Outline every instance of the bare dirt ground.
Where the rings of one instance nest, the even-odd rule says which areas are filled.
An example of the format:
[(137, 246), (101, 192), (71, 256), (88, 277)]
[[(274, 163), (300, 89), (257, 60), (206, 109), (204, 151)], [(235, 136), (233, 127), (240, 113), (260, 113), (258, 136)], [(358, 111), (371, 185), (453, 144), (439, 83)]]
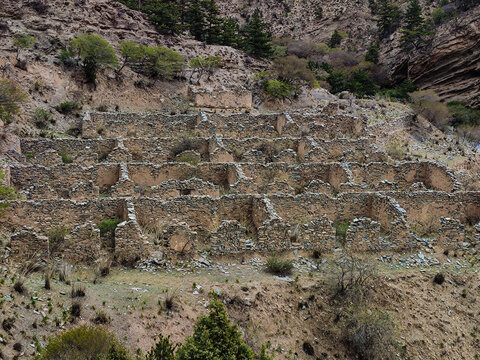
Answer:
[[(2, 283), (0, 287), (1, 319), (14, 318), (13, 326), (10, 330), (0, 329), (0, 342), (4, 358), (29, 358), (36, 352), (36, 346), (46, 344), (49, 336), (81, 324), (91, 324), (100, 311), (106, 313), (111, 320), (106, 324), (133, 353), (146, 353), (154, 343), (156, 334), (170, 335), (174, 343), (181, 342), (192, 333), (198, 315), (205, 314), (211, 293), (217, 293), (225, 304), (232, 320), (238, 324), (248, 344), (257, 351), (266, 343), (276, 359), (356, 359), (339, 339), (337, 320), (338, 308), (332, 301), (332, 280), (334, 254), (318, 261), (292, 254), (283, 254), (298, 263), (311, 266), (298, 265), (290, 279), (279, 278), (266, 273), (260, 259), (247, 260), (242, 264), (232, 259), (216, 259), (206, 268), (195, 268), (192, 262), (177, 262), (167, 269), (151, 271), (114, 268), (108, 276), (98, 279), (94, 284), (95, 274), (91, 268), (76, 268), (70, 277), (73, 284), (86, 287), (86, 296), (78, 299), (82, 303), (80, 317), (72, 319), (69, 312), (72, 302), (70, 286), (53, 278), (51, 290), (45, 290), (43, 276), (39, 272), (29, 276), (25, 282), (26, 293), (19, 294), (13, 288), (15, 269), (2, 266)], [(474, 256), (463, 254), (425, 254), (438, 260), (438, 265), (418, 260), (419, 254), (383, 257), (388, 260), (382, 262), (372, 256), (364, 259), (377, 264), (378, 279), (372, 284), (366, 307), (372, 310), (378, 309), (389, 314), (395, 323), (394, 338), (399, 343), (396, 358), (425, 359), (476, 359), (480, 353), (479, 335), (480, 317), (477, 300), (480, 293), (477, 261)], [(432, 282), (434, 275), (441, 271), (447, 279), (441, 286)], [(302, 348), (306, 341), (314, 347), (315, 356), (307, 355)], [(173, 297), (173, 309), (165, 309), (165, 300)], [(12, 350), (15, 343), (22, 343), (22, 352)]]

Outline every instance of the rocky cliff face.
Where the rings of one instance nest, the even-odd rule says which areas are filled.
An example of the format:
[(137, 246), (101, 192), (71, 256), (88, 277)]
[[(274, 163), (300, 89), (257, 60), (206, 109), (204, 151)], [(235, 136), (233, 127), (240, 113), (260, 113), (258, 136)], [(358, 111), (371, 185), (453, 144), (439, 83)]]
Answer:
[[(220, 55), (225, 61), (225, 68), (216, 72), (209, 82), (200, 85), (218, 90), (229, 90), (248, 83), (252, 73), (268, 68), (268, 63), (257, 61), (234, 49), (220, 46), (206, 46), (187, 37), (159, 36), (144, 14), (129, 9), (113, 0), (49, 0), (46, 12), (40, 14), (32, 8), (30, 0), (8, 0), (0, 3), (0, 16), (7, 27), (0, 35), (0, 66), (5, 69), (4, 74), (15, 79), (25, 86), (36, 81), (44, 83), (45, 99), (37, 99), (44, 103), (48, 97), (55, 104), (65, 99), (67, 92), (84, 93), (84, 89), (78, 87), (78, 82), (59, 68), (53, 72), (55, 56), (76, 34), (89, 31), (98, 33), (108, 39), (114, 46), (123, 40), (133, 40), (143, 44), (168, 46), (178, 51), (188, 59), (201, 55)], [(405, 54), (399, 46), (400, 33), (382, 42), (382, 62), (395, 79), (409, 75), (421, 89), (431, 88), (446, 100), (459, 98), (476, 107), (480, 107), (480, 60), (480, 6), (437, 28), (431, 45), (415, 54)], [(348, 36), (342, 43), (342, 47), (360, 53), (365, 52), (368, 45), (376, 39), (376, 24), (367, 1), (325, 0), (253, 0), (241, 1), (217, 0), (222, 15), (236, 17), (242, 24), (257, 6), (270, 24), (275, 37), (286, 37), (326, 43), (335, 29), (344, 30)], [(137, 76), (125, 69), (124, 82), (111, 97), (112, 81), (103, 89), (101, 79), (95, 98), (113, 107), (118, 105), (119, 92), (125, 94), (122, 99), (132, 98), (122, 104), (132, 108), (148, 108), (163, 101), (163, 85), (153, 91), (142, 93), (139, 89), (125, 85), (135, 82)], [(23, 51), (20, 56), (28, 60), (30, 69), (24, 71), (11, 65), (15, 63), (15, 51), (11, 39), (12, 35), (23, 31), (29, 31), (39, 40), (33, 51)], [(423, 5), (425, 15), (438, 4), (425, 1)], [(399, 0), (400, 7), (405, 8), (407, 2)], [(320, 17), (317, 12), (320, 7), (324, 14)], [(81, 98), (82, 102), (86, 103), (89, 99)], [(187, 93), (185, 87), (179, 92)], [(98, 100), (93, 106), (100, 105)]]
[[(217, 0), (222, 15), (236, 18), (242, 24), (255, 8), (259, 8), (263, 16), (271, 25), (271, 29), (274, 36), (280, 38), (285, 37), (310, 41), (327, 43), (335, 30), (343, 30), (349, 35), (342, 43), (343, 47), (361, 51), (365, 50), (370, 42), (375, 39), (375, 32), (376, 26), (367, 1), (325, 0), (287, 0), (283, 1), (275, 0), (251, 0), (245, 1)], [(321, 6), (323, 15), (319, 18), (317, 11)]]
[[(406, 54), (399, 46), (400, 32), (382, 42), (382, 61), (394, 80), (410, 76), (420, 89), (433, 89), (443, 100), (461, 99), (471, 106), (480, 107), (480, 7), (477, 7), (438, 27), (431, 45), (412, 54)], [(328, 0), (322, 1), (285, 0), (281, 2), (277, 0), (255, 0), (243, 1), (217, 0), (223, 16), (234, 16), (241, 22), (257, 7), (261, 10), (262, 14), (272, 25), (272, 31), (275, 37), (285, 37), (327, 43), (333, 31), (337, 29), (345, 31), (348, 36), (342, 43), (342, 48), (361, 52), (365, 51), (368, 45), (376, 39), (376, 24), (367, 1)], [(421, 1), (425, 17), (438, 6), (438, 2)], [(316, 15), (316, 11), (320, 6), (324, 10), (321, 20)], [(407, 1), (397, 1), (401, 8), (405, 10)]]
[(399, 80), (409, 76), (421, 90), (430, 89), (434, 91), (445, 101), (456, 100), (461, 100), (471, 107), (480, 107), (480, 5), (437, 27), (428, 45), (409, 54), (400, 48), (400, 34), (398, 33), (383, 41), (381, 46), (382, 52), (381, 61), (386, 67), (394, 80)]
[(409, 60), (408, 70), (411, 78), (421, 89), (432, 89), (444, 100), (463, 99), (469, 106), (480, 108), (480, 6), (474, 9), (438, 28), (437, 33), (429, 47)]

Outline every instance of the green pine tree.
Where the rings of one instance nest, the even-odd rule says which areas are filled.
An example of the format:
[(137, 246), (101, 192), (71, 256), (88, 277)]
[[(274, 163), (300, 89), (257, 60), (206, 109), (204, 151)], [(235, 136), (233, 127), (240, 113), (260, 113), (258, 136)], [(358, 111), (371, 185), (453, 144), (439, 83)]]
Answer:
[(187, 338), (185, 343), (178, 349), (176, 356), (176, 360), (233, 360), (255, 360), (255, 355), (249, 346), (242, 339), (241, 334), (236, 325), (231, 324), (230, 320), (222, 303), (217, 300), (212, 300), (210, 304), (210, 313), (206, 316), (201, 316), (197, 322), (194, 332), (193, 337)]
[(163, 33), (178, 34), (182, 32), (184, 28), (181, 22), (181, 14), (179, 0), (157, 0), (155, 1), (149, 1), (142, 6), (142, 11), (149, 15), (149, 19), (156, 27), (158, 31)]
[(197, 40), (206, 42), (209, 44), (217, 44), (221, 41), (222, 19), (219, 15), (220, 13), (215, 0), (192, 0), (186, 11), (184, 16), (184, 20), (188, 27), (191, 35)]
[(203, 0), (203, 8), (205, 13), (206, 33), (206, 42), (209, 44), (218, 44), (221, 39), (221, 30), (223, 19), (219, 16), (220, 12), (217, 5), (215, 0)]
[(371, 62), (375, 64), (378, 64), (379, 60), (379, 42), (374, 42), (370, 44), (370, 45), (365, 56), (365, 60)]
[(198, 41), (205, 41), (206, 36), (206, 29), (207, 25), (205, 19), (206, 15), (202, 6), (202, 0), (192, 0), (190, 5), (186, 11), (184, 19), (187, 25), (191, 35)]
[(240, 29), (237, 21), (233, 18), (223, 18), (221, 26), (219, 43), (220, 45), (231, 46), (236, 48), (240, 46)]
[(335, 30), (330, 39), (329, 44), (328, 44), (330, 48), (334, 48), (339, 46), (340, 45), (343, 38), (338, 30)]
[(378, 15), (377, 22), (380, 37), (383, 38), (391, 34), (397, 29), (400, 24), (401, 19), (402, 15), (400, 10), (397, 5), (392, 4), (390, 0), (381, 0), (377, 10)]
[(258, 58), (266, 58), (270, 57), (273, 51), (271, 43), (271, 33), (269, 30), (269, 25), (262, 20), (258, 7), (254, 12), (249, 22), (242, 30), (242, 46), (245, 51)]
[(432, 33), (432, 28), (431, 24), (423, 19), (422, 13), (422, 9), (420, 5), (418, 0), (409, 0), (408, 9), (407, 7), (405, 26), (401, 31), (402, 35), (401, 40), (401, 46), (406, 50), (410, 50), (413, 48), (417, 49), (421, 45), (425, 43), (425, 38)]
[(164, 337), (160, 334), (159, 340), (156, 344), (146, 356), (144, 360), (174, 360), (175, 358), (174, 354), (175, 348), (171, 343), (169, 337)]
[(422, 9), (419, 0), (409, 0), (408, 6), (407, 10), (405, 14), (405, 18), (406, 24), (405, 29), (412, 30), (416, 29), (417, 28), (423, 24), (424, 20), (422, 16)]

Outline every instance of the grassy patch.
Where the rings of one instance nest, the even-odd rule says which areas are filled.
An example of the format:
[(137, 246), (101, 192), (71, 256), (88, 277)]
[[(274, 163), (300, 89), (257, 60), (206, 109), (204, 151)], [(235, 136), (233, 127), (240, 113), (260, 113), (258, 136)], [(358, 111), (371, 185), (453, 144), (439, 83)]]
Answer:
[(104, 243), (106, 247), (110, 248), (114, 248), (114, 234), (117, 226), (121, 221), (120, 219), (116, 218), (114, 219), (110, 219), (104, 220), (100, 223), (98, 225), (98, 229), (99, 227), (101, 237), (103, 238), (105, 242)]
[(273, 257), (267, 260), (266, 269), (267, 272), (273, 274), (281, 276), (284, 276), (291, 275), (293, 270), (293, 265), (292, 261)]
[(350, 222), (346, 220), (341, 220), (334, 223), (333, 226), (336, 230), (336, 237), (343, 243), (345, 242), (346, 238), (346, 234), (348, 229), (350, 225)]
[(68, 114), (81, 109), (82, 108), (81, 104), (71, 101), (64, 101), (55, 107), (55, 109), (59, 112), (63, 114)]
[(180, 155), (176, 158), (177, 163), (178, 162), (184, 162), (189, 164), (195, 166), (199, 164), (200, 160), (195, 154), (191, 153), (185, 153)]
[(58, 153), (61, 157), (62, 161), (64, 164), (68, 164), (73, 163), (73, 156), (65, 150), (61, 150), (63, 151), (59, 151)]

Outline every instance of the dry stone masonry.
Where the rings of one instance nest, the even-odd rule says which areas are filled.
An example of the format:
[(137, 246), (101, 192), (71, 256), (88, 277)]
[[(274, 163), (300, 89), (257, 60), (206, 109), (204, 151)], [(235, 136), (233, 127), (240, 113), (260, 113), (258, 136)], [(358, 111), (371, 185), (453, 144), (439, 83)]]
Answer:
[[(134, 261), (160, 248), (164, 253), (191, 256), (200, 251), (218, 255), (303, 249), (328, 252), (340, 246), (359, 252), (403, 251), (416, 249), (428, 235), (433, 243), (446, 249), (477, 246), (480, 238), (480, 193), (463, 191), (454, 174), (442, 165), (429, 161), (394, 161), (381, 149), (377, 148), (367, 130), (366, 118), (337, 114), (334, 104), (321, 113), (308, 115), (297, 113), (258, 115), (242, 114), (224, 115), (202, 113), (190, 115), (103, 113), (85, 113), (82, 124), (82, 138), (54, 139), (21, 139), (21, 161), (5, 169), (8, 184), (14, 187), (22, 199), (10, 201), (0, 223), (11, 232), (11, 257), (23, 259), (35, 256), (59, 256), (74, 262), (89, 263), (112, 253), (121, 262)], [(57, 245), (52, 243), (52, 233), (64, 231)]]

